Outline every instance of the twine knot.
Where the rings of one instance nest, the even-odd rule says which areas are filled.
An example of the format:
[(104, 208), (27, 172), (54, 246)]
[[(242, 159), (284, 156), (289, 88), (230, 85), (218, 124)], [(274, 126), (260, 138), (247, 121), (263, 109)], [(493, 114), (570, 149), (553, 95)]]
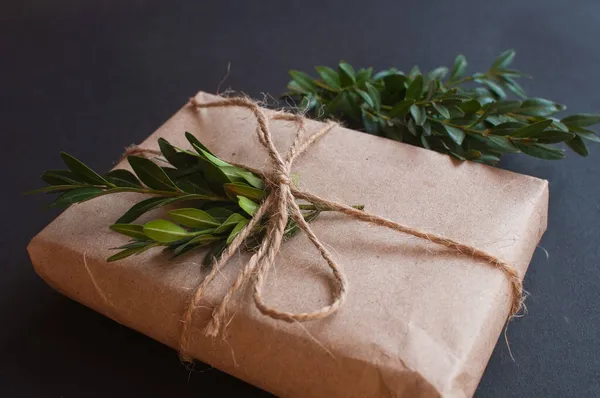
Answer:
[(272, 182), (278, 185), (285, 185), (290, 186), (292, 183), (289, 173), (280, 171), (273, 173), (271, 178)]
[[(292, 162), (314, 143), (338, 125), (332, 122), (303, 140), (304, 117), (280, 112), (273, 113), (270, 120), (286, 120), (296, 122), (298, 129), (295, 138), (285, 157), (281, 155), (273, 143), (269, 126), (269, 119), (256, 103), (246, 98), (230, 98), (201, 104), (195, 97), (189, 100), (193, 108), (208, 108), (243, 107), (252, 112), (256, 119), (258, 140), (266, 150), (271, 161), (271, 169), (261, 174), (271, 188), (247, 225), (232, 241), (213, 265), (211, 270), (198, 287), (185, 312), (179, 345), (180, 354), (183, 360), (189, 360), (188, 351), (192, 318), (207, 287), (231, 257), (235, 255), (255, 226), (261, 221), (265, 222), (266, 232), (258, 249), (240, 271), (235, 281), (218, 306), (213, 310), (212, 317), (205, 331), (205, 335), (216, 336), (220, 332), (226, 316), (229, 304), (243, 287), (252, 285), (254, 303), (261, 313), (274, 319), (289, 322), (301, 322), (328, 317), (342, 307), (348, 292), (348, 283), (345, 275), (330, 253), (314, 233), (304, 217), (297, 203), (298, 199), (307, 201), (318, 207), (345, 214), (360, 221), (388, 228), (420, 238), (481, 260), (502, 271), (506, 275), (511, 286), (512, 300), (510, 316), (517, 314), (522, 306), (523, 289), (520, 275), (515, 268), (492, 255), (473, 247), (444, 237), (414, 229), (373, 214), (296, 189), (293, 185), (290, 176)], [(262, 289), (267, 275), (279, 252), (289, 217), (293, 219), (319, 252), (331, 270), (335, 283), (332, 303), (314, 311), (297, 313), (283, 311), (266, 304), (262, 296)]]

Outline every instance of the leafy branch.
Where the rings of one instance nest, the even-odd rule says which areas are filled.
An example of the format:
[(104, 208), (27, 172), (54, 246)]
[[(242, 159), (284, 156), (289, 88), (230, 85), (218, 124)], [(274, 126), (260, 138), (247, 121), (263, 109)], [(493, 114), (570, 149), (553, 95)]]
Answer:
[[(60, 155), (69, 170), (48, 170), (40, 176), (47, 186), (32, 193), (59, 193), (51, 207), (64, 207), (113, 193), (132, 192), (151, 196), (135, 204), (109, 228), (132, 239), (116, 249), (120, 250), (106, 261), (114, 261), (138, 254), (155, 247), (163, 247), (177, 256), (201, 247), (212, 246), (205, 258), (205, 264), (210, 264), (247, 225), (268, 192), (268, 188), (262, 178), (247, 169), (229, 164), (216, 156), (189, 132), (185, 134), (194, 151), (177, 148), (161, 137), (158, 142), (163, 158), (160, 162), (136, 156), (128, 156), (127, 160), (133, 171), (117, 169), (103, 175), (97, 173), (76, 158), (64, 152)], [(142, 215), (152, 210), (175, 205), (181, 206), (167, 211), (170, 220), (155, 219), (143, 224), (132, 224)], [(246, 249), (254, 250), (267, 230), (262, 219), (246, 241)], [(306, 221), (313, 221), (324, 211), (328, 210), (310, 203), (298, 204)], [(290, 219), (284, 233), (288, 239), (300, 230), (296, 223)]]
[[(447, 154), (462, 160), (470, 160), (495, 165), (505, 153), (522, 153), (544, 159), (562, 159), (565, 153), (555, 144), (564, 143), (581, 156), (589, 155), (585, 141), (600, 142), (600, 138), (588, 127), (600, 123), (600, 115), (576, 114), (558, 119), (555, 114), (566, 109), (564, 105), (542, 98), (529, 98), (515, 79), (526, 76), (519, 71), (509, 67), (515, 56), (515, 51), (509, 50), (500, 55), (485, 73), (466, 74), (467, 60), (463, 55), (457, 56), (451, 71), (444, 66), (423, 74), (416, 65), (407, 75), (393, 67), (373, 75), (373, 68), (355, 70), (351, 65), (342, 61), (336, 70), (325, 66), (316, 67), (318, 79), (300, 71), (289, 71), (292, 78), (288, 85), (288, 95), (299, 101), (299, 108), (315, 118), (338, 118), (352, 128)], [(509, 99), (509, 93), (521, 99)]]

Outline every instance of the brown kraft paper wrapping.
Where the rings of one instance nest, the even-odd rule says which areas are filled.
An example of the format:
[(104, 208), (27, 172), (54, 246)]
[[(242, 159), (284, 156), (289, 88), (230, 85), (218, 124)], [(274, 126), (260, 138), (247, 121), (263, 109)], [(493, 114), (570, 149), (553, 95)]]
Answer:
[[(323, 320), (290, 324), (265, 317), (256, 309), (248, 291), (231, 305), (229, 322), (223, 336), (214, 339), (203, 336), (212, 308), (219, 302), (248, 256), (243, 253), (231, 261), (205, 294), (205, 307), (198, 309), (193, 319), (190, 354), (202, 361), (275, 394), (288, 397), (464, 397), (473, 395), (510, 309), (510, 286), (504, 274), (481, 261), (452, 252), (429, 242), (335, 214), (325, 214), (312, 223), (315, 233), (331, 250), (349, 279), (349, 297), (339, 312)], [(546, 229), (548, 194), (546, 181), (470, 162), (457, 162), (445, 155), (336, 126), (293, 164), (300, 188), (330, 200), (365, 205), (366, 210), (405, 225), (445, 236), (491, 253), (513, 265), (524, 275), (540, 237)], [(70, 207), (33, 239), (28, 249), (37, 273), (56, 290), (123, 324), (177, 349), (184, 309), (205, 274), (201, 251), (169, 261), (170, 255), (156, 250), (108, 264), (105, 259), (115, 252), (108, 249), (123, 244), (127, 239), (107, 228), (141, 197), (125, 193), (105, 196)], [(140, 146), (158, 150), (156, 139), (162, 136), (177, 146), (188, 147), (183, 132), (190, 131), (221, 158), (264, 170), (269, 160), (255, 133), (255, 120), (246, 109), (226, 108), (193, 109), (186, 105)], [(275, 268), (270, 273), (265, 292), (267, 303), (289, 311), (308, 311), (331, 302), (331, 274), (319, 254), (302, 234), (284, 243)], [(271, 121), (274, 144), (284, 152), (290, 145), (297, 127), (289, 121)], [(201, 92), (195, 97), (202, 103), (218, 98)], [(316, 131), (322, 123), (309, 121), (306, 132)], [(137, 221), (160, 216), (160, 209)], [(123, 161), (116, 168), (129, 167)]]

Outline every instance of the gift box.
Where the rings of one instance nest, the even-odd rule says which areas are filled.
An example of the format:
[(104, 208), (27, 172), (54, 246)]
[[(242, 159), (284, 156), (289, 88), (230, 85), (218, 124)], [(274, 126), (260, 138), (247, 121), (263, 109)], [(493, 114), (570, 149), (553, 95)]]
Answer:
[[(505, 274), (481, 259), (411, 236), (335, 213), (325, 213), (310, 225), (340, 265), (349, 285), (346, 301), (337, 312), (321, 320), (288, 323), (265, 316), (255, 307), (250, 288), (229, 304), (227, 322), (218, 338), (204, 334), (214, 307), (218, 305), (250, 254), (242, 252), (230, 261), (204, 294), (189, 326), (186, 354), (277, 395), (295, 397), (399, 397), (472, 396), (511, 310), (513, 292)], [(459, 162), (441, 154), (337, 126), (294, 162), (293, 171), (301, 189), (340, 203), (365, 205), (365, 210), (417, 230), (433, 233), (490, 253), (514, 267), (522, 278), (547, 224), (548, 185), (546, 181), (471, 162)], [(152, 250), (115, 262), (107, 262), (112, 248), (123, 244), (123, 237), (107, 227), (141, 198), (139, 194), (125, 193), (104, 196), (71, 206), (33, 239), (27, 248), (38, 275), (59, 292), (119, 322), (179, 350), (183, 316), (192, 297), (208, 271), (202, 264), (202, 251), (171, 259), (170, 255)], [(200, 109), (186, 105), (140, 145), (155, 150), (160, 136), (180, 147), (188, 147), (183, 132), (192, 132), (220, 158), (261, 170), (268, 167), (270, 160), (255, 133), (257, 123), (248, 109), (219, 107)], [(299, 312), (322, 307), (332, 301), (332, 274), (305, 235), (300, 234), (283, 243), (279, 256), (265, 283), (264, 299), (281, 310)], [(270, 127), (275, 145), (283, 154), (292, 143), (299, 126), (287, 120), (273, 120)], [(201, 92), (194, 98), (201, 104), (219, 99)], [(305, 131), (317, 131), (324, 124), (308, 120)], [(142, 221), (161, 214), (165, 210), (156, 210), (142, 217)], [(123, 160), (115, 168), (129, 168)]]

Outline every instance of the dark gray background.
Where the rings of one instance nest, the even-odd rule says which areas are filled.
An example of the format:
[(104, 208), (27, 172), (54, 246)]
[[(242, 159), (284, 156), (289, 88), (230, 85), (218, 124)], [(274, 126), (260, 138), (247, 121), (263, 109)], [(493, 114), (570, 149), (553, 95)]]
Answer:
[[(214, 2), (192, 1), (56, 1), (2, 2), (0, 9), (0, 123), (2, 149), (0, 316), (0, 397), (209, 396), (231, 393), (247, 396), (268, 396), (247, 384), (202, 365), (191, 376), (180, 364), (174, 351), (111, 321), (53, 292), (34, 273), (25, 250), (28, 241), (58, 213), (43, 209), (48, 197), (22, 197), (19, 193), (40, 186), (39, 175), (44, 169), (61, 167), (59, 150), (69, 151), (98, 170), (108, 170), (126, 145), (143, 140), (198, 90), (215, 91), (230, 61), (233, 69), (225, 85), (258, 97), (261, 92), (281, 94), (288, 80), (287, 69), (309, 69), (316, 64), (333, 64), (342, 58), (358, 66), (410, 68), (416, 62), (425, 69), (450, 63), (459, 51), (468, 57), (471, 71), (483, 71), (496, 55), (509, 47), (518, 50), (515, 66), (536, 76), (522, 83), (530, 94), (566, 103), (573, 112), (600, 112), (600, 1), (585, 1), (324, 1)], [(476, 394), (483, 397), (532, 396), (600, 396), (600, 327), (599, 210), (600, 145), (595, 145), (587, 160), (571, 153), (565, 161), (541, 161), (518, 155), (504, 160), (502, 167), (549, 180), (551, 193), (549, 228), (541, 243), (550, 257), (537, 250), (524, 284), (532, 294), (528, 301), (529, 315), (510, 324), (509, 335), (516, 362), (512, 362), (502, 339), (498, 344)]]

